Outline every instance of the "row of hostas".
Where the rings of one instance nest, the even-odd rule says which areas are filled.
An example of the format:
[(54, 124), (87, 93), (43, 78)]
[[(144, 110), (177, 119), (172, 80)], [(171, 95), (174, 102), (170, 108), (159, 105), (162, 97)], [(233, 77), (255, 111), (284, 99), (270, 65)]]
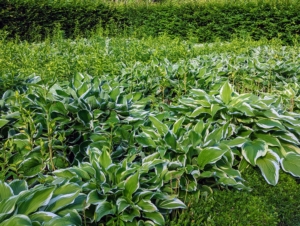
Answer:
[(200, 191), (215, 185), (230, 186), (240, 189), (249, 189), (244, 186), (241, 171), (250, 165), (259, 167), (264, 178), (270, 185), (277, 185), (280, 168), (295, 176), (300, 176), (300, 151), (299, 147), (300, 123), (300, 114), (286, 111), (282, 103), (282, 99), (269, 95), (259, 97), (253, 94), (237, 94), (227, 81), (209, 92), (199, 89), (193, 89), (175, 103), (156, 103), (153, 96), (146, 96), (114, 81), (110, 82), (77, 74), (69, 85), (54, 83), (47, 86), (39, 84), (39, 79), (35, 78), (23, 89), (23, 93), (8, 91), (4, 93), (0, 103), (1, 154), (0, 155), (1, 179), (0, 210), (0, 225), (29, 225), (33, 222), (37, 225), (54, 225), (61, 221), (74, 225), (80, 225), (84, 222), (107, 222), (106, 225), (118, 223), (118, 225), (164, 225), (164, 215), (178, 208), (185, 208), (184, 198), (188, 192), (198, 197)]

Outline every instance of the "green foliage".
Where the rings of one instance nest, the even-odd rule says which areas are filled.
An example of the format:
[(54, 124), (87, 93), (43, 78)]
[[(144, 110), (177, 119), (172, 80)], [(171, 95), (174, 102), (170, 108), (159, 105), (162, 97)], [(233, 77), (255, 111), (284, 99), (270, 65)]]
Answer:
[(52, 34), (53, 29), (58, 26), (62, 29), (63, 35), (67, 38), (73, 38), (79, 35), (86, 35), (97, 28), (101, 28), (108, 36), (116, 36), (147, 37), (151, 36), (155, 37), (159, 35), (166, 34), (172, 37), (179, 37), (183, 39), (194, 37), (199, 42), (212, 42), (216, 40), (228, 41), (233, 35), (243, 35), (248, 34), (257, 41), (263, 37), (269, 39), (280, 37), (284, 43), (290, 44), (299, 39), (296, 35), (299, 35), (299, 4), (295, 1), (238, 1), (230, 2), (224, 1), (207, 3), (197, 2), (154, 4), (109, 4), (99, 1), (92, 3), (89, 1), (38, 1), (16, 1), (2, 1), (0, 7), (6, 10), (2, 10), (0, 16), (0, 21), (8, 21), (8, 23), (0, 22), (0, 28), (8, 31), (10, 37), (19, 37), (24, 40), (38, 41)]

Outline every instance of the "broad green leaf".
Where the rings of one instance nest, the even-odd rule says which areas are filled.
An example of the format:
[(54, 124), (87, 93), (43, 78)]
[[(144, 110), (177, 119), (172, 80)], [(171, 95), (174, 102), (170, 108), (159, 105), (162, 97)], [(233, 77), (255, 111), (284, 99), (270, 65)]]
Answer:
[(116, 203), (117, 205), (117, 209), (119, 214), (125, 210), (126, 208), (130, 206), (130, 204), (125, 198), (121, 197), (119, 198), (118, 199)]
[(136, 204), (139, 208), (140, 209), (145, 212), (154, 212), (158, 211), (156, 207), (150, 200), (145, 200), (143, 199), (141, 200)]
[(177, 143), (175, 135), (170, 131), (169, 130), (165, 137), (165, 142), (174, 150), (176, 149)]
[(185, 119), (185, 117), (182, 117), (176, 121), (173, 125), (173, 129), (172, 130), (174, 134), (176, 134), (178, 130), (181, 126), (183, 122)]
[(146, 135), (143, 133), (142, 133), (137, 136), (135, 136), (135, 138), (139, 144), (143, 146), (144, 147), (148, 147), (148, 146), (152, 147), (156, 147), (156, 145), (154, 141)]
[(4, 119), (0, 119), (0, 128), (7, 124), (9, 121), (9, 120)]
[(145, 212), (144, 214), (143, 212), (143, 217), (148, 219), (152, 220), (155, 224), (160, 226), (165, 225), (165, 221), (164, 218), (161, 213), (157, 212), (153, 212), (149, 213), (150, 212)]
[(11, 213), (15, 210), (15, 205), (18, 200), (18, 196), (11, 196), (10, 198), (2, 200), (0, 203), (0, 222), (1, 222)]
[(94, 190), (90, 192), (87, 197), (87, 201), (85, 201), (89, 204), (98, 204), (103, 202), (106, 201), (106, 196), (100, 195), (99, 194), (97, 190)]
[(132, 194), (139, 188), (139, 174), (137, 171), (136, 173), (128, 177), (125, 182), (125, 186), (124, 193), (126, 197), (130, 199), (132, 198)]
[(208, 147), (201, 150), (198, 156), (198, 164), (200, 169), (204, 169), (205, 165), (214, 163), (221, 159), (224, 154), (227, 150), (223, 150), (217, 147)]
[(275, 186), (278, 182), (279, 178), (279, 172), (280, 168), (279, 163), (279, 157), (275, 152), (269, 151), (268, 151), (266, 155), (263, 157), (258, 158), (256, 162), (257, 166), (259, 167), (261, 171), (263, 176), (268, 183)]
[(8, 199), (10, 197), (14, 195), (13, 192), (12, 188), (7, 184), (8, 183), (2, 182), (0, 179), (0, 201), (5, 200), (3, 199)]
[(89, 125), (89, 124), (93, 117), (92, 113), (86, 110), (81, 110), (77, 113), (78, 117), (78, 118), (80, 121), (81, 122), (85, 125)]
[(300, 177), (300, 155), (293, 152), (289, 152), (285, 157), (280, 160), (282, 168), (284, 171), (289, 173), (295, 177)]
[(268, 146), (276, 146), (280, 147), (281, 145), (281, 144), (278, 139), (270, 134), (255, 133), (255, 136), (260, 139), (266, 142)]
[(224, 107), (221, 106), (217, 104), (212, 104), (211, 107), (210, 111), (211, 109), (211, 113), (212, 119), (218, 111), (224, 108)]
[(153, 123), (154, 126), (157, 130), (160, 135), (165, 135), (168, 131), (168, 126), (164, 124), (159, 120), (155, 117), (153, 116), (149, 116), (149, 120)]
[(108, 151), (104, 150), (102, 150), (100, 156), (99, 160), (100, 166), (102, 166), (105, 170), (112, 162), (111, 157)]
[(256, 122), (256, 124), (260, 127), (264, 129), (271, 129), (275, 127), (276, 128), (278, 128), (282, 130), (283, 131), (285, 131), (286, 130), (284, 126), (280, 123), (280, 121), (274, 119), (270, 119), (264, 118), (265, 119), (261, 119)]
[(55, 102), (57, 103), (53, 103), (50, 107), (49, 111), (50, 113), (55, 112), (63, 115), (67, 114), (67, 112), (63, 103), (59, 102)]
[(118, 123), (120, 122), (118, 121), (120, 121), (118, 116), (116, 112), (115, 111), (111, 111), (109, 118), (104, 122), (107, 123), (109, 125), (114, 125)]
[(290, 132), (286, 131), (286, 132), (279, 131), (279, 132), (277, 131), (273, 133), (273, 135), (281, 140), (288, 142), (293, 144), (300, 145), (300, 143), (298, 139), (295, 135)]
[(99, 203), (96, 208), (95, 211), (94, 215), (94, 219), (97, 223), (98, 222), (105, 216), (111, 214), (115, 214), (115, 211), (111, 203), (107, 202), (108, 201), (104, 201), (100, 203)]
[(227, 80), (221, 88), (220, 93), (221, 100), (226, 104), (228, 104), (230, 102), (233, 91), (233, 89), (231, 85), (230, 85), (228, 81)]
[(204, 124), (203, 120), (199, 120), (196, 125), (195, 125), (193, 129), (196, 133), (201, 134), (203, 131), (205, 127), (205, 122)]
[(175, 199), (169, 200), (163, 200), (158, 202), (157, 205), (158, 208), (167, 209), (174, 210), (172, 209), (185, 208), (183, 209), (187, 208), (185, 204), (180, 200), (176, 198)]
[(229, 186), (233, 186), (237, 185), (237, 183), (235, 179), (231, 177), (221, 177), (218, 181), (220, 184)]
[(194, 118), (200, 115), (201, 114), (205, 113), (206, 114), (211, 114), (211, 110), (208, 108), (206, 108), (202, 106), (198, 107), (188, 116)]
[(231, 140), (226, 140), (221, 142), (229, 146), (230, 147), (242, 147), (244, 144), (245, 143), (247, 142), (247, 139), (242, 137), (237, 137)]
[(0, 223), (0, 226), (32, 226), (31, 220), (25, 215), (15, 215), (9, 218), (10, 219), (3, 221), (5, 222)]
[(256, 165), (256, 161), (258, 158), (266, 155), (268, 148), (267, 143), (262, 140), (256, 140), (254, 141), (247, 141), (242, 147), (242, 154), (247, 161), (254, 166)]
[(37, 221), (41, 223), (43, 223), (47, 222), (56, 217), (57, 217), (59, 216), (55, 214), (50, 212), (39, 211), (39, 212), (34, 213), (29, 216), (32, 222), (33, 221)]
[(28, 215), (33, 212), (37, 210), (39, 207), (44, 206), (48, 204), (52, 196), (55, 187), (51, 187), (36, 191), (33, 195), (31, 195), (18, 206), (18, 210), (17, 213), (20, 214)]
[(34, 157), (26, 159), (20, 164), (19, 169), (19, 171), (24, 173), (24, 176), (28, 176), (29, 177), (37, 175), (40, 171), (41, 173), (45, 167), (45, 164), (42, 163), (41, 159), (35, 158), (37, 157)]
[[(131, 221), (132, 223), (134, 222), (134, 218), (139, 217), (140, 217), (140, 212), (137, 207), (133, 207), (133, 208), (130, 209), (132, 210), (127, 210), (122, 213), (120, 217), (120, 219), (126, 222), (125, 226), (130, 225)], [(137, 224), (132, 224), (135, 225)]]
[(72, 204), (73, 203), (75, 199), (78, 195), (80, 191), (81, 190), (76, 191), (78, 192), (72, 193), (61, 195), (59, 195), (52, 199), (50, 201), (48, 205), (45, 210), (54, 213), (70, 204)]

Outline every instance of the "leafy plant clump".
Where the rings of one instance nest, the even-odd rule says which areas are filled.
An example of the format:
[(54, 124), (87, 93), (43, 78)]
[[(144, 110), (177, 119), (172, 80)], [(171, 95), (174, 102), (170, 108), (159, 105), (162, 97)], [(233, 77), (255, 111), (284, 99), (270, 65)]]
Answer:
[[(192, 89), (173, 103), (157, 102), (151, 92), (141, 92), (145, 87), (137, 82), (133, 87), (129, 81), (94, 78), (87, 75), (77, 74), (70, 83), (56, 83), (42, 84), (38, 77), (32, 79), (21, 92), (6, 90), (1, 100), (1, 111), (0, 128), (2, 139), (1, 144), (1, 187), (5, 190), (0, 201), (2, 225), (8, 225), (14, 222), (24, 225), (32, 223), (39, 225), (52, 225), (61, 220), (73, 225), (105, 223), (107, 225), (165, 225), (164, 217), (176, 209), (185, 208), (188, 195), (199, 196), (199, 192), (217, 186), (247, 189), (240, 171), (250, 165), (259, 167), (262, 175), (270, 185), (278, 184), (280, 168), (296, 177), (300, 177), (299, 158), (299, 133), (300, 115), (287, 110), (282, 99), (266, 93), (259, 96), (252, 94), (237, 94), (229, 82), (215, 80), (207, 91), (202, 89)], [(272, 214), (270, 222), (275, 219)]]

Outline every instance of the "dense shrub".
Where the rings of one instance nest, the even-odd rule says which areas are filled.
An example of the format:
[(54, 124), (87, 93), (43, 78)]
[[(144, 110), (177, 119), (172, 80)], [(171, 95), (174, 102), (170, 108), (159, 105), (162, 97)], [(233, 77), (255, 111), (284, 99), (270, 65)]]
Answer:
[(124, 35), (142, 37), (157, 36), (161, 34), (166, 34), (172, 37), (176, 36), (185, 39), (189, 37), (196, 37), (197, 42), (211, 42), (217, 40), (228, 40), (234, 35), (240, 35), (249, 34), (256, 40), (263, 37), (270, 39), (279, 37), (286, 43), (291, 44), (300, 37), (294, 37), (300, 34), (300, 14), (299, 16), (300, 5), (287, 2), (280, 2), (275, 3), (267, 2), (249, 2), (242, 4), (240, 2), (227, 4), (221, 3), (211, 3), (203, 4), (193, 3), (175, 4), (125, 5), (111, 5), (98, 3), (93, 5), (90, 3), (77, 5), (73, 4), (52, 3), (40, 1), (36, 3), (33, 1), (9, 1), (5, 0), (0, 3), (0, 29), (5, 29), (10, 33), (10, 37), (14, 37), (18, 36), (28, 40), (32, 39), (43, 38), (51, 33), (54, 27), (60, 26), (66, 37), (74, 37), (80, 35), (84, 35), (98, 28), (103, 29), (109, 36)]

